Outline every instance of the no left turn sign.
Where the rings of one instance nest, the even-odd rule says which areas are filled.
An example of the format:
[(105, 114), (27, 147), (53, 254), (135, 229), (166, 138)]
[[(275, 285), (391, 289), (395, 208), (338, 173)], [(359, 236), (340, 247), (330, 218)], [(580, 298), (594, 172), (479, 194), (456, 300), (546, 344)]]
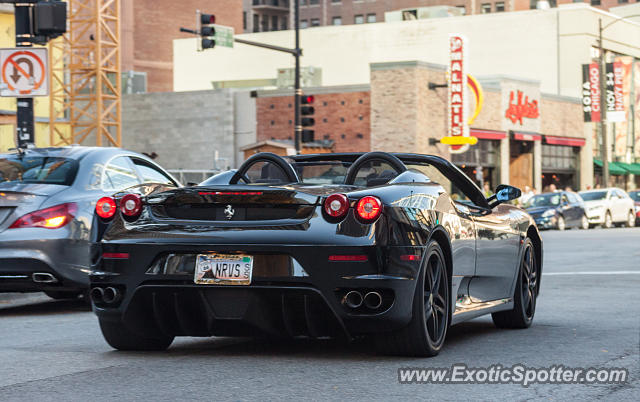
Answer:
[(23, 97), (48, 96), (48, 61), (46, 48), (12, 48), (10, 49), (0, 49), (0, 96), (5, 97)]

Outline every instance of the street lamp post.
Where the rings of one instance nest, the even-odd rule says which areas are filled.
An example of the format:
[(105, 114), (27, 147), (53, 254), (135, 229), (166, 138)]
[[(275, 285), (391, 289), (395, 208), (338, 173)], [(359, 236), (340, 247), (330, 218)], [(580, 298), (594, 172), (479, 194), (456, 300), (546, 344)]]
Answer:
[(608, 187), (609, 183), (608, 147), (608, 138), (606, 130), (606, 117), (607, 113), (606, 100), (605, 66), (605, 60), (603, 48), (603, 38), (602, 34), (603, 32), (602, 19), (599, 17), (599, 34), (598, 38), (599, 60), (600, 101), (600, 105), (601, 113), (599, 125), (602, 138), (601, 156), (602, 164), (602, 187), (604, 188)]

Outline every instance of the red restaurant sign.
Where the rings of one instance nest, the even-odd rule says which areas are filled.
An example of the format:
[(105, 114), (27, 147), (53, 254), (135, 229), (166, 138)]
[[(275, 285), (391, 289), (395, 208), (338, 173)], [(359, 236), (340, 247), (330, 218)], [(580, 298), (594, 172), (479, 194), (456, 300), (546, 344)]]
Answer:
[(514, 125), (517, 121), (521, 125), (523, 125), (523, 118), (529, 118), (534, 119), (539, 117), (538, 100), (529, 100), (529, 97), (524, 95), (522, 91), (518, 90), (515, 94), (513, 90), (510, 93), (509, 105), (505, 113), (505, 117), (509, 119)]
[[(469, 136), (469, 131), (467, 121), (467, 102), (466, 89), (467, 85), (466, 60), (466, 39), (463, 35), (452, 34), (449, 38), (449, 52), (450, 56), (449, 69), (449, 91), (448, 95), (449, 127), (449, 136)], [(465, 152), (469, 147), (468, 143), (461, 145), (451, 145), (450, 151), (453, 153), (460, 153)]]

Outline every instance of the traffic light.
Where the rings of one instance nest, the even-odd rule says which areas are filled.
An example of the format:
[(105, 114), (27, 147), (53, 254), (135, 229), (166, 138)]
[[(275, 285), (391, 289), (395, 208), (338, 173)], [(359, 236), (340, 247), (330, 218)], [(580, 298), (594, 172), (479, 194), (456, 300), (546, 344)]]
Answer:
[(216, 43), (214, 38), (215, 36), (215, 15), (211, 14), (200, 14), (200, 18), (198, 19), (199, 27), (198, 32), (201, 38), (200, 48), (199, 50), (214, 48)]
[[(301, 119), (301, 127), (313, 127), (315, 124), (314, 114), (315, 112), (313, 105), (315, 99), (313, 95), (303, 95), (301, 98), (301, 105), (300, 109)], [(310, 142), (314, 141), (314, 129), (302, 129), (301, 142)]]

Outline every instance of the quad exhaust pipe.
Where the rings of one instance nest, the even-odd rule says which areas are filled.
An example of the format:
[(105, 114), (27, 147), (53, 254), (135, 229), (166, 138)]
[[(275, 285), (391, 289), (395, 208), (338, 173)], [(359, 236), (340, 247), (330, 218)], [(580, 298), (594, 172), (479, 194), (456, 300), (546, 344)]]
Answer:
[(382, 299), (381, 294), (375, 291), (371, 291), (373, 292), (368, 292), (364, 297), (364, 305), (368, 308), (374, 310), (379, 308), (382, 304)]
[(381, 294), (377, 291), (370, 291), (363, 295), (363, 293), (357, 290), (351, 290), (346, 293), (342, 299), (342, 304), (347, 307), (351, 309), (357, 309), (362, 306), (366, 307), (366, 308), (371, 310), (375, 310), (379, 309), (383, 305), (383, 300)]
[(56, 283), (59, 281), (58, 280), (55, 276), (50, 273), (34, 273), (33, 272), (32, 277), (33, 282), (38, 283)]
[(353, 290), (346, 293), (346, 294), (342, 300), (343, 304), (350, 308), (354, 309), (359, 307), (361, 306), (363, 302), (363, 298), (362, 294), (358, 291)]
[(93, 287), (90, 292), (90, 298), (94, 304), (102, 304), (100, 303), (108, 304), (112, 304), (116, 303), (121, 300), (122, 295), (121, 291), (114, 287), (100, 288), (102, 287)]

